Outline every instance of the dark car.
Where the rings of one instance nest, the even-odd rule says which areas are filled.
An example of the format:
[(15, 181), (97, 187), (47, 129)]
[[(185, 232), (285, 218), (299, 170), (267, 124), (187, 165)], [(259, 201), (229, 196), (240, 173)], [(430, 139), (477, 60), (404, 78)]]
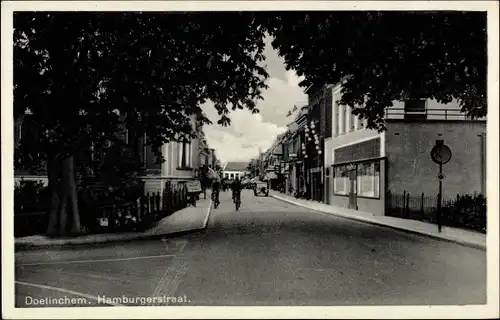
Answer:
[(263, 195), (267, 197), (269, 196), (269, 191), (267, 183), (259, 181), (255, 183), (254, 191), (254, 195), (257, 196), (262, 194)]

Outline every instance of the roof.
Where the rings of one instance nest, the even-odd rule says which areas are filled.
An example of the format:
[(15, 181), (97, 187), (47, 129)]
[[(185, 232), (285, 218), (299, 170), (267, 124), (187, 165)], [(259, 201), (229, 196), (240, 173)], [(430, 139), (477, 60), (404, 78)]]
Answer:
[(227, 162), (226, 167), (225, 165), (224, 171), (247, 171), (248, 163), (249, 162)]

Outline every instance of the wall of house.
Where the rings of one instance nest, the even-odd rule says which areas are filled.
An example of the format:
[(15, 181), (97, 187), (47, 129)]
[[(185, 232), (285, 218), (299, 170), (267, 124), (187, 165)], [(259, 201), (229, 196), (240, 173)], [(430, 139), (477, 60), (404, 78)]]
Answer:
[(423, 193), (435, 196), (438, 192), (438, 181), (436, 177), (439, 171), (438, 165), (433, 162), (430, 156), (431, 150), (437, 140), (443, 140), (446, 145), (450, 147), (453, 156), (448, 164), (443, 165), (443, 172), (446, 176), (443, 182), (443, 198), (452, 198), (458, 194), (481, 192), (484, 186), (481, 172), (485, 167), (482, 162), (481, 134), (486, 131), (486, 121), (418, 121), (388, 121), (386, 136), (386, 154), (388, 158), (388, 187), (391, 192), (398, 193), (408, 192), (415, 195)]
[(223, 171), (223, 177), (225, 177), (227, 173), (229, 175), (229, 179), (231, 179), (231, 174), (233, 174), (235, 178), (237, 173), (238, 174), (239, 174), (240, 179), (244, 177), (247, 172), (248, 171)]

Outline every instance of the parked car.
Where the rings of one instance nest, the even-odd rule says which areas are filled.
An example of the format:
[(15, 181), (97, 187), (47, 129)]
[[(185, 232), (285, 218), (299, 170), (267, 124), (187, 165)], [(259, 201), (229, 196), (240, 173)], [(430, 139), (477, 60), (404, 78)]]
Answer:
[(254, 195), (257, 196), (262, 194), (268, 198), (269, 192), (268, 186), (266, 182), (256, 182), (255, 184), (254, 191)]

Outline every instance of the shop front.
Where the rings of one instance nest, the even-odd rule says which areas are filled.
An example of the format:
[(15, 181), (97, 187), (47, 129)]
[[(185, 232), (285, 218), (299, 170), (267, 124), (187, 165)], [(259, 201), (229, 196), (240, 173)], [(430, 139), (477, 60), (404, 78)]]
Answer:
[(378, 215), (384, 215), (385, 207), (386, 170), (387, 166), (386, 158), (380, 156), (380, 140), (377, 138), (335, 149), (334, 154), (333, 164), (330, 171), (331, 182), (330, 183), (331, 190), (330, 195), (330, 204), (356, 210), (371, 212)]

